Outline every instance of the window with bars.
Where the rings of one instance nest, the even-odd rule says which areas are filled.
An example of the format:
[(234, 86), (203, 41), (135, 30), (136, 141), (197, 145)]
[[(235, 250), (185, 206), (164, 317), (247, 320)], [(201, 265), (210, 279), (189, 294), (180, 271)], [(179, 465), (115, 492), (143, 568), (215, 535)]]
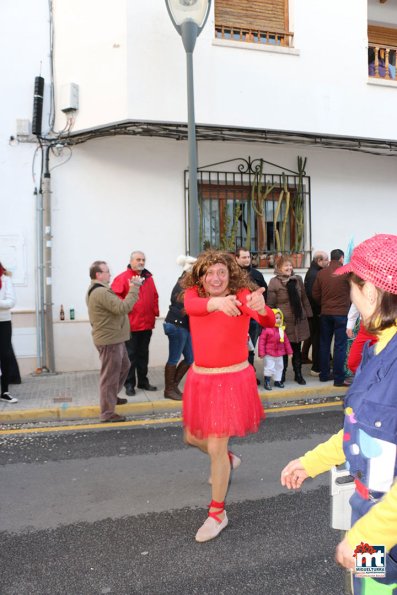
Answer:
[(310, 259), (310, 179), (304, 172), (306, 161), (298, 157), (298, 173), (285, 169), (278, 173), (266, 173), (267, 166), (282, 169), (261, 159), (253, 160), (232, 160), (237, 162), (237, 171), (224, 171), (212, 169), (208, 166), (198, 171), (198, 180), (200, 223), (200, 249), (217, 248), (233, 251), (240, 245), (251, 251), (255, 257), (257, 264), (263, 267), (272, 266), (277, 252), (298, 255), (298, 261), (295, 266), (308, 266)]
[(288, 0), (215, 0), (215, 34), (217, 38), (244, 42), (288, 46), (292, 45), (293, 34), (289, 31)]

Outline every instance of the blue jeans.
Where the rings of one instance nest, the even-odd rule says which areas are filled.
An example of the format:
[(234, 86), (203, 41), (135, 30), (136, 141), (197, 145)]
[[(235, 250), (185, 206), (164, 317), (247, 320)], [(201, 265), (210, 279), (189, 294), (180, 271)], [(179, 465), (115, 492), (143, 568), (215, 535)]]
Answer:
[(164, 331), (168, 338), (169, 342), (169, 355), (167, 364), (172, 365), (177, 365), (182, 354), (187, 364), (191, 365), (193, 362), (193, 352), (191, 340), (191, 336), (189, 330), (183, 327), (175, 325), (171, 323), (165, 322), (163, 324)]
[(330, 372), (330, 353), (332, 338), (334, 336), (333, 370), (334, 374), (334, 382), (341, 385), (345, 379), (345, 364), (347, 344), (346, 326), (347, 322), (347, 316), (331, 315), (320, 315), (320, 380), (326, 380)]

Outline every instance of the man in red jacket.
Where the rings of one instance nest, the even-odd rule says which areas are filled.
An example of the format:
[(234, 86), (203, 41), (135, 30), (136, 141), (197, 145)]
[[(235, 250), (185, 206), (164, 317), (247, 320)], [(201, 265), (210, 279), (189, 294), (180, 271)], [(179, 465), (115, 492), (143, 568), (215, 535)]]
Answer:
[(158, 295), (152, 275), (145, 267), (146, 256), (142, 251), (132, 251), (130, 258), (130, 263), (125, 271), (116, 277), (111, 286), (114, 292), (123, 300), (127, 294), (130, 286), (129, 280), (134, 276), (141, 276), (144, 280), (140, 288), (138, 300), (129, 314), (130, 330), (130, 338), (126, 343), (127, 351), (131, 364), (128, 376), (125, 382), (126, 396), (135, 396), (136, 374), (138, 388), (154, 392), (157, 388), (149, 383), (148, 377), (149, 345), (153, 329), (155, 325), (155, 318), (159, 316)]

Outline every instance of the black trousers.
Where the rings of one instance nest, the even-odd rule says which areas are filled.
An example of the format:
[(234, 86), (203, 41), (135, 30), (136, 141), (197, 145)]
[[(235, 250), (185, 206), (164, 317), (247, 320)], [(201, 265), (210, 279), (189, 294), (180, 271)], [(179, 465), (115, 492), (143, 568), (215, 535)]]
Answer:
[(4, 321), (0, 323), (0, 357), (1, 379), (1, 393), (8, 392), (9, 385), (10, 379), (10, 374), (11, 364), (13, 353), (11, 342), (12, 330), (11, 321)]
[[(294, 342), (290, 342), (293, 351), (292, 358), (292, 366), (295, 373), (301, 373), (302, 360), (301, 347), (301, 342), (296, 343)], [(288, 355), (284, 355), (283, 358), (284, 368), (284, 372), (288, 369)]]
[(312, 370), (318, 372), (320, 371), (319, 351), (320, 347), (320, 316), (315, 315), (308, 319), (309, 323), (310, 331), (310, 338), (304, 341), (302, 349), (302, 356), (307, 359), (310, 346), (312, 346)]
[(143, 331), (134, 331), (130, 333), (130, 339), (126, 343), (127, 352), (131, 363), (129, 372), (125, 383), (125, 387), (129, 386), (134, 388), (136, 384), (136, 374), (139, 385), (143, 385), (148, 383), (148, 377), (149, 345), (152, 333), (152, 330), (145, 330)]
[(255, 351), (255, 347), (258, 339), (261, 333), (262, 328), (260, 324), (258, 322), (251, 318), (250, 320), (249, 327), (249, 335), (252, 343), (254, 347), (254, 350), (248, 352), (248, 360), (250, 364), (254, 366)]

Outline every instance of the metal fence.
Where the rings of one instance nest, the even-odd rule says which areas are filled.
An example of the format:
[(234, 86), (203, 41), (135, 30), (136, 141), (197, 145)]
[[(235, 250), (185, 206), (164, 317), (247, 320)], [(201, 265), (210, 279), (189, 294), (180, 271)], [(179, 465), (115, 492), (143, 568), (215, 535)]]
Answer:
[[(210, 247), (233, 251), (240, 245), (251, 252), (257, 265), (263, 267), (273, 267), (276, 254), (290, 254), (296, 267), (308, 266), (311, 255), (311, 214), (310, 179), (305, 173), (304, 168), (306, 161), (298, 158), (298, 171), (294, 172), (261, 159), (252, 160), (239, 158), (202, 167), (198, 171), (199, 211), (200, 209), (200, 248), (205, 249)], [(188, 206), (188, 175), (185, 171), (185, 187), (187, 204)]]

